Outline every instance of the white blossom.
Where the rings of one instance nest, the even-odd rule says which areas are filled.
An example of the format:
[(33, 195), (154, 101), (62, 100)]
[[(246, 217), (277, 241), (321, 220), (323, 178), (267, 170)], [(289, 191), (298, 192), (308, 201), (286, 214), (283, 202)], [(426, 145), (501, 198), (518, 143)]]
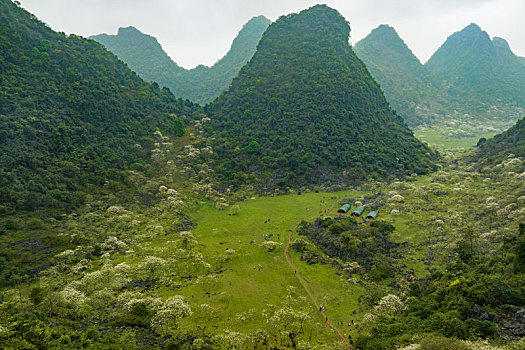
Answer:
[(282, 244), (278, 242), (272, 241), (264, 241), (262, 244), (263, 247), (269, 252), (271, 252), (282, 246)]

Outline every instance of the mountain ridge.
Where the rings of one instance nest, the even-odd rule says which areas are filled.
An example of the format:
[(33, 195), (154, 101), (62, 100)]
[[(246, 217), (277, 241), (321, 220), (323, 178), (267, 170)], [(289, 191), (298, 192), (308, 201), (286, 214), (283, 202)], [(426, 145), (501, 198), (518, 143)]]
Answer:
[(517, 58), (512, 52), (507, 42), (500, 38), (491, 39), (487, 32), (483, 31), (478, 25), (471, 24), (462, 30), (451, 34), (447, 39), (425, 64), (426, 68), (438, 79), (452, 85), (447, 95), (453, 100), (468, 99), (495, 103), (501, 100), (525, 108), (525, 70)]
[(450, 35), (422, 67), (392, 27), (382, 26), (375, 29), (355, 46), (356, 52), (367, 65), (373, 75), (381, 84), (391, 104), (405, 119), (412, 128), (437, 126), (448, 136), (458, 131), (450, 129), (455, 125), (457, 130), (459, 121), (464, 135), (482, 134), (490, 130), (503, 130), (513, 125), (518, 118), (523, 116), (525, 103), (525, 71), (522, 60), (512, 52), (507, 41), (498, 37), (492, 38), (476, 24), (472, 23), (461, 30)]
[(155, 37), (143, 33), (134, 27), (120, 28), (117, 35), (102, 34), (89, 37), (101, 43), (114, 53), (147, 81), (156, 81), (159, 85), (167, 87), (178, 97), (185, 98), (200, 104), (206, 104), (216, 98), (222, 91), (227, 89), (232, 80), (245, 63), (249, 60), (255, 51), (258, 40), (271, 22), (264, 16), (255, 16), (244, 25), (232, 43), (227, 53), (212, 66), (199, 65), (189, 70), (181, 67), (169, 57)]
[[(412, 172), (425, 172), (432, 162), (425, 154), (431, 152), (415, 139), (400, 117), (391, 110), (377, 84), (348, 44), (350, 26), (338, 12), (326, 6), (318, 5), (299, 13), (281, 17), (269, 27), (263, 36), (253, 57), (233, 81), (231, 88), (205, 109), (212, 119), (216, 140), (214, 148), (226, 160), (217, 166), (224, 177), (232, 181), (239, 173), (257, 177), (279, 176), (281, 185), (322, 183), (324, 178), (340, 179), (345, 168), (348, 179), (362, 179), (373, 174), (399, 173)], [(392, 144), (389, 150), (383, 148), (382, 143)], [(366, 123), (374, 124), (374, 128), (365, 128)], [(354, 147), (345, 147), (351, 143)]]
[(364, 62), (375, 79), (380, 83), (387, 98), (393, 107), (405, 120), (409, 126), (414, 127), (425, 123), (426, 119), (430, 118), (431, 110), (439, 110), (439, 104), (436, 100), (436, 87), (429, 73), (397, 33), (393, 27), (383, 24), (373, 30), (370, 34), (355, 45), (354, 49), (359, 58)]

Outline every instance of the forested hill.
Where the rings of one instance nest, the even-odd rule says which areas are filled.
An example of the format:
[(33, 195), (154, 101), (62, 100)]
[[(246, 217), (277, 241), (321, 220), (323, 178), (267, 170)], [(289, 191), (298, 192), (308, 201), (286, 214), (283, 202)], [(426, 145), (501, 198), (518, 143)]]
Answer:
[(155, 81), (161, 86), (182, 86), (183, 80), (182, 75), (187, 71), (183, 68), (178, 66), (163, 50), (157, 39), (152, 36), (142, 33), (134, 27), (131, 26), (126, 28), (119, 28), (117, 35), (112, 35), (102, 34), (89, 37), (102, 44), (109, 50), (114, 53), (145, 80), (150, 82)]
[(510, 49), (509, 45), (502, 38), (495, 38), (491, 40), (488, 34), (475, 24), (471, 24), (461, 31), (451, 35), (446, 41), (434, 54), (424, 66), (440, 80), (450, 87), (447, 91), (448, 98), (453, 102), (472, 101), (468, 103), (480, 106), (488, 104), (501, 102), (525, 107), (525, 67), (521, 64), (519, 59)]
[(348, 44), (350, 26), (338, 12), (324, 5), (318, 5), (300, 13), (284, 16), (270, 26), (263, 36), (253, 57), (234, 80), (230, 89), (206, 109), (212, 120), (215, 145), (219, 158), (217, 168), (224, 178), (233, 181), (244, 181), (247, 175), (256, 178), (271, 178), (281, 186), (338, 181), (355, 181), (371, 176), (403, 175), (413, 173), (426, 173), (432, 166), (432, 152), (416, 139), (400, 117), (393, 112), (384, 97), (382, 91)]
[(489, 162), (493, 160), (500, 162), (505, 158), (510, 156), (515, 157), (525, 157), (525, 117), (517, 122), (517, 124), (503, 133), (495, 136), (495, 137), (484, 142), (481, 140), (479, 144), (479, 149), (477, 153), (477, 158), (481, 160), (488, 160)]
[(394, 28), (387, 25), (380, 25), (367, 36), (355, 45), (355, 52), (366, 65), (372, 75), (380, 84), (388, 100), (392, 106), (405, 120), (409, 126), (413, 127), (425, 123), (440, 109), (440, 105), (436, 87), (430, 75), (417, 58), (398, 35)]
[(169, 91), (159, 89), (158, 85), (146, 83), (100, 44), (74, 35), (66, 36), (53, 31), (34, 16), (8, 0), (0, 0), (0, 203), (29, 211), (40, 208), (70, 208), (82, 202), (77, 191), (87, 184), (102, 184), (130, 165), (143, 166), (148, 163), (150, 149), (153, 144), (153, 134), (156, 130), (171, 133), (174, 115), (192, 114), (195, 109), (189, 102), (175, 99)]
[(226, 55), (211, 67), (200, 65), (193, 69), (187, 70), (179, 66), (167, 55), (154, 37), (142, 33), (134, 27), (120, 28), (117, 35), (111, 35), (103, 34), (90, 37), (101, 43), (114, 53), (143, 78), (147, 81), (154, 81), (169, 88), (177, 97), (182, 97), (201, 104), (205, 104), (216, 98), (220, 93), (228, 88), (232, 80), (243, 66), (250, 60), (254, 53), (258, 42), (270, 23), (268, 19), (263, 16), (256, 16), (246, 23), (233, 42), (230, 49)]
[(491, 40), (488, 34), (472, 23), (461, 31), (450, 36), (423, 67), (392, 27), (382, 25), (375, 29), (365, 38), (356, 44), (355, 49), (358, 56), (363, 60), (374, 77), (381, 85), (389, 102), (411, 127), (454, 125), (466, 135), (481, 130), (501, 130), (512, 126), (525, 112), (525, 67), (521, 58), (514, 54), (505, 40), (497, 37)]

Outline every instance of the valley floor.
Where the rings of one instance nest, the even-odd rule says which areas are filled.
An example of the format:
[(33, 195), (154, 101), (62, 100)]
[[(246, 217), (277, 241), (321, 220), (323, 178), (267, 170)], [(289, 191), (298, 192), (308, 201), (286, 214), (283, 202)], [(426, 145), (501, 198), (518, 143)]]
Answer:
[[(66, 242), (69, 249), (57, 250), (51, 264), (29, 283), (3, 288), (0, 300), (0, 344), (7, 348), (16, 348), (37, 339), (53, 348), (83, 347), (92, 348), (138, 347), (147, 348), (178, 344), (187, 348), (251, 348), (286, 347), (335, 349), (348, 347), (347, 338), (355, 339), (370, 331), (364, 321), (381, 298), (391, 293), (402, 295), (408, 291), (408, 278), (424, 280), (431, 272), (441, 271), (457, 253), (457, 243), (466, 229), (477, 231), (476, 251), (480, 254), (493, 254), (505, 239), (516, 232), (519, 222), (525, 222), (524, 161), (510, 157), (500, 164), (477, 168), (451, 156), (443, 162), (441, 170), (433, 174), (390, 183), (371, 183), (355, 190), (257, 197), (248, 192), (223, 197), (203, 181), (206, 175), (177, 163), (177, 159), (165, 151), (165, 177), (148, 178), (136, 172), (131, 172), (129, 180), (138, 190), (132, 194), (108, 192), (95, 198), (82, 209), (60, 221), (49, 220), (33, 227), (24, 224), (20, 215), (18, 228), (5, 237), (14, 244), (44, 232), (52, 232)], [(368, 210), (379, 209), (379, 219), (396, 227), (390, 239), (403, 245), (402, 267), (390, 277), (375, 279), (368, 274), (344, 270), (345, 262), (330, 256), (318, 246), (308, 242), (309, 258), (305, 260), (302, 253), (287, 247), (299, 238), (297, 227), (321, 217), (338, 217), (337, 210), (346, 201), (361, 201)], [(19, 329), (20, 322), (32, 322), (44, 333), (30, 336)], [(189, 141), (182, 139), (173, 148), (183, 146)], [(325, 308), (323, 316), (319, 311), (319, 304)], [(368, 225), (362, 218), (357, 225)], [(418, 336), (414, 333), (413, 342), (418, 343)], [(287, 251), (292, 264), (287, 263)]]

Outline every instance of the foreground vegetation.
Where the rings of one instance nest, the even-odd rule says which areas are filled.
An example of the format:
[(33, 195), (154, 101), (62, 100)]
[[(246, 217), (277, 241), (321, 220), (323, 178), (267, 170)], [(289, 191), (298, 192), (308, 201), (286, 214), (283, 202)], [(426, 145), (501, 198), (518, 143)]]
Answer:
[[(360, 189), (338, 192), (278, 193), (274, 196), (257, 197), (249, 187), (239, 193), (220, 193), (213, 189), (213, 171), (203, 164), (208, 152), (191, 145), (202, 143), (199, 132), (204, 119), (182, 137), (164, 143), (151, 161), (158, 170), (154, 175), (131, 170), (126, 176), (126, 187), (111, 183), (92, 196), (86, 206), (59, 220), (4, 211), (1, 227), (5, 227), (2, 251), (15, 253), (10, 256), (3, 255), (0, 342), (4, 348), (180, 348), (293, 348), (345, 348), (349, 346), (326, 323), (316, 305), (324, 305), (326, 317), (347, 340), (350, 334), (354, 347), (371, 349), (440, 344), (446, 348), (518, 348), (524, 344), (509, 345), (507, 339), (519, 339), (504, 323), (514, 321), (516, 311), (523, 306), (523, 234), (518, 224), (525, 221), (523, 184), (524, 159), (506, 158), (500, 163), (481, 166), (453, 158), (445, 160), (442, 170), (430, 176), (412, 177), (403, 182), (371, 183)], [(348, 218), (338, 219), (339, 203), (350, 202), (380, 211), (380, 219), (371, 223)], [(286, 263), (284, 251), (290, 236), (294, 270)], [(321, 226), (315, 239), (306, 232), (316, 218)], [(15, 274), (29, 263), (37, 266), (28, 277)], [(38, 237), (52, 234), (59, 242), (52, 246)], [(297, 277), (305, 280), (311, 298)], [(491, 343), (479, 343), (479, 339), (489, 339)]]

